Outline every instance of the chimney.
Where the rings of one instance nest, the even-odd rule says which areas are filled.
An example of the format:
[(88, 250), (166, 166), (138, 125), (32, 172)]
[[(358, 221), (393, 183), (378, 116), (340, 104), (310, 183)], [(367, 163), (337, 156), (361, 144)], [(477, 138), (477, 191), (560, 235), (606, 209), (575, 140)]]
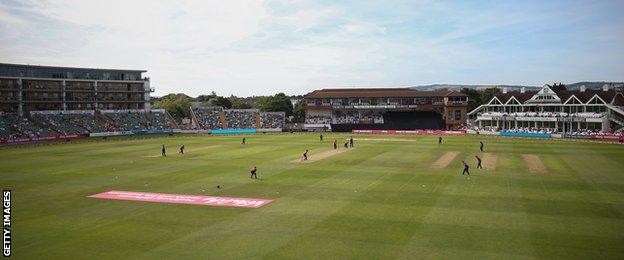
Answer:
[(502, 93), (505, 94), (508, 92), (507, 87), (503, 87), (502, 89)]
[(581, 85), (580, 88), (580, 92), (585, 92), (586, 90), (586, 86), (585, 85)]
[(524, 87), (522, 87), (520, 91), (520, 93), (525, 93), (526, 92), (526, 88)]
[(609, 89), (609, 88), (608, 84), (604, 84), (602, 87), (603, 92), (604, 91), (608, 91)]

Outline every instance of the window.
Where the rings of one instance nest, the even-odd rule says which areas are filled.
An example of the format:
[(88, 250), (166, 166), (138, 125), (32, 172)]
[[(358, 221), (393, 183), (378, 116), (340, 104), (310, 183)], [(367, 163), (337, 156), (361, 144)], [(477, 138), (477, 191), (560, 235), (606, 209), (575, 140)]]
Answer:
[(461, 110), (455, 110), (454, 113), (454, 120), (461, 120)]
[(537, 97), (537, 100), (554, 100), (555, 98), (553, 96), (547, 95), (541, 95)]

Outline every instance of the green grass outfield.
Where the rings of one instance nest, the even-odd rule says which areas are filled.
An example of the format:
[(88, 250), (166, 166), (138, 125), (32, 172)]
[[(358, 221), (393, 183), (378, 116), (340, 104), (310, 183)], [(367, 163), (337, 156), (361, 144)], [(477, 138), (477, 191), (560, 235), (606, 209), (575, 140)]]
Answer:
[[(117, 139), (0, 149), (0, 179), (3, 187), (13, 190), (13, 256), (18, 259), (37, 258), (108, 258), (212, 258), (318, 258), (322, 259), (403, 258), (624, 258), (624, 145), (471, 136), (461, 137), (445, 137), (444, 145), (437, 145), (437, 136), (358, 135), (354, 138), (408, 139), (413, 141), (356, 140), (356, 149), (309, 164), (291, 163), (308, 147), (313, 155), (330, 149), (330, 139), (339, 138), (342, 142), (348, 135), (327, 133), (322, 144), (316, 134), (247, 135), (247, 145), (240, 145), (241, 136), (216, 136), (196, 135), (134, 139)], [(275, 199), (273, 203), (258, 209), (233, 208), (92, 199), (86, 196), (110, 190), (139, 191)], [(497, 155), (496, 171), (472, 170), (473, 176), (461, 176), (461, 160), (466, 159), (474, 166), (479, 140), (485, 140), (486, 151)], [(523, 154), (537, 154), (547, 169), (548, 173), (529, 173)], [(431, 169), (430, 165), (448, 151), (461, 152), (445, 169)], [(250, 180), (248, 170), (253, 165), (258, 165), (259, 180)], [(161, 143), (167, 145), (170, 157), (159, 157)], [(176, 147), (186, 144), (187, 154), (179, 157)]]

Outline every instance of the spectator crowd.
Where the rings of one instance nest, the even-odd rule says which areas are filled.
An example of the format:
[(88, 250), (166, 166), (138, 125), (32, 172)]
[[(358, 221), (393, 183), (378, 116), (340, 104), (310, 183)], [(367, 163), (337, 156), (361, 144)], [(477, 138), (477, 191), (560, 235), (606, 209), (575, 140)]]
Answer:
[(479, 114), (479, 116), (510, 117), (558, 117), (556, 118), (565, 117), (570, 117), (593, 118), (600, 118), (606, 115), (604, 113), (594, 112), (581, 112), (577, 113), (555, 112), (517, 112), (513, 113), (501, 112), (484, 112)]
[(135, 112), (133, 111), (99, 114), (92, 113), (34, 113), (29, 117), (21, 117), (16, 114), (2, 114), (0, 117), (0, 138), (15, 138), (38, 137), (44, 137), (56, 135), (74, 135), (72, 134), (86, 135), (90, 133), (116, 131), (147, 130), (160, 130), (169, 129), (165, 113), (157, 111), (147, 112)]
[(260, 128), (266, 128), (270, 129), (279, 128), (284, 128), (285, 124), (285, 112), (261, 112), (260, 115)]
[(286, 117), (284, 112), (261, 112), (257, 109), (224, 109), (221, 107), (200, 107), (198, 108), (192, 108), (192, 114), (197, 122), (196, 126), (200, 129), (212, 130), (213, 129), (257, 129), (261, 128), (268, 129), (284, 129)]

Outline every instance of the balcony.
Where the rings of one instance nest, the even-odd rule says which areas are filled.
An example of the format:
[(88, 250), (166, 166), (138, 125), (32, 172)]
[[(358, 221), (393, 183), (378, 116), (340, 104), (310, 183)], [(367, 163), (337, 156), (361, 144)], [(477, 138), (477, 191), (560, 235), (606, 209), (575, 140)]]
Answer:
[(492, 120), (515, 121), (536, 121), (553, 122), (557, 121), (562, 122), (601, 122), (606, 115), (605, 113), (595, 112), (572, 113), (558, 112), (518, 112), (514, 113), (500, 112), (484, 112), (477, 115), (477, 120)]
[(467, 101), (456, 101), (448, 100), (450, 101), (446, 101), (445, 105), (467, 105)]

